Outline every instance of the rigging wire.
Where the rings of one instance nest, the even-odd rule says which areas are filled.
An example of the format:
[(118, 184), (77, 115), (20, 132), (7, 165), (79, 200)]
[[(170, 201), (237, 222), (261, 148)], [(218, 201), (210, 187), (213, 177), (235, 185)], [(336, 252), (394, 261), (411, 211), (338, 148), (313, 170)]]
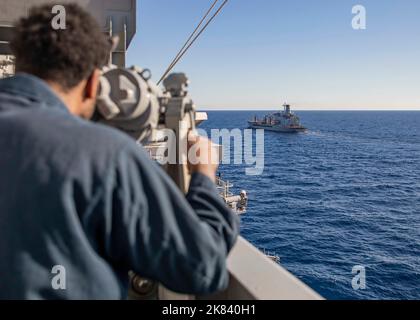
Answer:
[(197, 34), (197, 32), (215, 6), (219, 0), (215, 0), (214, 2), (189, 38), (177, 55), (166, 70), (162, 77), (160, 79), (157, 84), (159, 85), (166, 77), (192, 46), (201, 35), (207, 28), (212, 21), (217, 17), (229, 0), (224, 0), (224, 1), (217, 10), (210, 18)]
[[(171, 70), (173, 67), (175, 61), (176, 61), (187, 46), (191, 40), (197, 32), (203, 23), (207, 18), (219, 0), (215, 0), (208, 10), (195, 29), (189, 37), (183, 46), (179, 51), (176, 56), (172, 61), (169, 67), (166, 69), (164, 74), (167, 74), (168, 70)], [(163, 76), (159, 81), (158, 84), (163, 80)]]

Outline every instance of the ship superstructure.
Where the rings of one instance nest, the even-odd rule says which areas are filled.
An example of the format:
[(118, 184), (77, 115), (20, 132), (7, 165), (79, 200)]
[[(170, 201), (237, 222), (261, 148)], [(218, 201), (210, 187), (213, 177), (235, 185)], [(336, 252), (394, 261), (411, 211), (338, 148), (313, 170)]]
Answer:
[[(230, 181), (226, 181), (222, 179), (222, 175), (220, 173), (216, 179), (216, 184), (219, 194), (228, 207), (234, 212), (239, 215), (245, 214), (247, 210), (248, 202), (248, 196), (247, 191), (243, 190), (238, 194), (236, 195), (231, 192), (231, 189), (233, 186)], [(143, 146), (150, 158), (158, 163), (162, 163), (163, 159), (162, 156), (165, 152), (161, 150), (167, 150), (168, 147), (166, 142), (152, 142), (154, 143), (149, 143)]]
[(233, 211), (239, 215), (245, 214), (247, 209), (248, 203), (248, 195), (246, 191), (242, 190), (239, 195), (235, 195), (230, 191), (233, 186), (229, 181), (223, 181), (220, 175), (216, 178), (216, 184), (220, 194), (222, 198), (228, 206)]
[(256, 115), (253, 120), (249, 121), (250, 128), (257, 129), (262, 129), (279, 132), (286, 133), (295, 133), (304, 132), (308, 129), (301, 125), (300, 120), (298, 116), (291, 112), (291, 108), (289, 104), (283, 104), (284, 110), (280, 112), (273, 113), (265, 116), (260, 120)]

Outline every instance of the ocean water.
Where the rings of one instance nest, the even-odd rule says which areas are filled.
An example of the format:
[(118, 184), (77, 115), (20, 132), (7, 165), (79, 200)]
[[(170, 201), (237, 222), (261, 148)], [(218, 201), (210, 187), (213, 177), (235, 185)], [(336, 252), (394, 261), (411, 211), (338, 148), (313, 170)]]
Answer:
[[(242, 235), (256, 246), (274, 253), (280, 257), (282, 265), (327, 299), (420, 299), (420, 112), (297, 112), (303, 123), (310, 130), (304, 134), (286, 134), (265, 132), (265, 170), (261, 176), (245, 176), (244, 165), (222, 165), (221, 171), (225, 179), (235, 184), (235, 191), (247, 190), (250, 196), (249, 210), (242, 218)], [(247, 121), (255, 114), (261, 116), (268, 112), (209, 112), (209, 121), (202, 125), (203, 129), (222, 128), (247, 128)], [(366, 290), (354, 290), (352, 286), (352, 268), (357, 265), (364, 266), (366, 271)]]

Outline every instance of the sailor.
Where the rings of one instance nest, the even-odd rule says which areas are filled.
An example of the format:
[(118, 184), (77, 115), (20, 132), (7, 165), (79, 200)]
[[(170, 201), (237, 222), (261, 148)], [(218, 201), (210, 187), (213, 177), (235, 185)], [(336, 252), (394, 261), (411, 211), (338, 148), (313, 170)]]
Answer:
[[(33, 8), (28, 17), (21, 19), (17, 24), (11, 47), (16, 59), (17, 76), (0, 81), (0, 299), (123, 299), (127, 297), (128, 272), (133, 271), (140, 275), (159, 282), (173, 291), (191, 294), (209, 294), (228, 287), (226, 258), (238, 235), (238, 218), (225, 206), (215, 186), (217, 165), (199, 163), (191, 167), (192, 179), (188, 195), (184, 196), (170, 179), (131, 138), (110, 128), (87, 121), (93, 114), (100, 76), (100, 69), (106, 62), (110, 46), (95, 20), (79, 6), (68, 4), (66, 8), (66, 29), (54, 30), (51, 26), (51, 5)], [(201, 153), (210, 152), (206, 138), (195, 138)], [(59, 283), (54, 280), (59, 270), (64, 277)]]

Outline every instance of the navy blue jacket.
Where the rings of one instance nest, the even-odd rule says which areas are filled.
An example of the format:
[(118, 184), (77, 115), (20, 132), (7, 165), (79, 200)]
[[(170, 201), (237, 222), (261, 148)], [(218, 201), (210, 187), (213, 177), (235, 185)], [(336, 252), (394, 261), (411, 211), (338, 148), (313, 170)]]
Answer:
[[(238, 235), (238, 219), (224, 204), (211, 180), (201, 174), (194, 174), (187, 198), (182, 194), (170, 179), (132, 139), (113, 129), (86, 121), (71, 115), (63, 103), (42, 80), (26, 74), (0, 81), (0, 299), (123, 299), (127, 297), (128, 272), (132, 270), (145, 277), (159, 281), (168, 288), (181, 293), (206, 294), (225, 288), (228, 282), (226, 258)], [(53, 273), (55, 266), (61, 266), (57, 274)], [(52, 287), (55, 280), (61, 287)]]

